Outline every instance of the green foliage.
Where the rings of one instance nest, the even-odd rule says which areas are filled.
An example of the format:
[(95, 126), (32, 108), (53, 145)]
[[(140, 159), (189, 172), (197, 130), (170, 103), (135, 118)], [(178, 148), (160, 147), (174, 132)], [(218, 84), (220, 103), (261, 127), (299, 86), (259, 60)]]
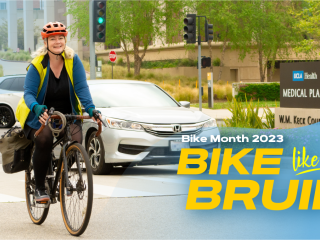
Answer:
[(270, 108), (266, 106), (266, 109), (265, 107), (264, 111), (266, 122), (263, 122), (263, 124), (265, 127), (266, 128), (274, 129), (275, 127), (275, 114), (269, 109)]
[(73, 38), (77, 33), (78, 39), (79, 40), (84, 39), (86, 46), (89, 42), (90, 37), (89, 34), (89, 0), (80, 1), (76, 0), (63, 0), (64, 3), (66, 3), (67, 10), (66, 14), (70, 14), (72, 15), (74, 20), (72, 25), (68, 26), (67, 26), (70, 33)]
[(119, 58), (117, 61), (117, 65), (123, 65), (124, 64), (123, 59), (124, 58)]
[(301, 43), (295, 46), (295, 50), (299, 53), (300, 52), (304, 52), (313, 59), (317, 57), (320, 46), (319, 42), (320, 38), (320, 17), (319, 13), (320, 9), (320, 2), (312, 0), (306, 0), (292, 5), (290, 12), (298, 21), (296, 25), (297, 31), (301, 32), (304, 38)]
[(238, 101), (234, 98), (232, 102), (229, 102), (229, 106), (228, 110), (232, 113), (232, 118), (230, 119), (225, 119), (224, 121), (227, 127), (235, 127), (250, 128), (254, 128), (263, 129), (264, 127), (263, 123), (261, 119), (258, 114), (259, 110), (259, 100), (255, 105), (252, 100), (250, 102), (246, 101), (246, 107), (243, 107), (243, 106), (240, 101)]
[(245, 101), (247, 97), (248, 100), (254, 99), (252, 100), (260, 100), (275, 101), (275, 100), (279, 101), (280, 99), (280, 84), (278, 83), (272, 83), (268, 84), (248, 84), (239, 87), (239, 91), (237, 95), (235, 96), (237, 100), (244, 101)]
[(220, 58), (219, 59), (218, 57), (214, 59), (212, 63), (213, 66), (220, 66), (221, 61)]
[(133, 76), (134, 75), (130, 72), (125, 75), (127, 79), (128, 78), (132, 78)]
[(149, 69), (165, 68), (184, 67), (189, 67), (196, 66), (196, 61), (189, 59), (178, 59), (176, 60), (171, 60), (153, 61), (143, 61), (141, 65), (142, 68)]
[(3, 75), (3, 68), (1, 64), (0, 66), (0, 77), (4, 76)]
[(2, 49), (7, 50), (8, 48), (8, 25), (6, 19), (2, 24), (1, 26), (0, 24), (0, 49)]
[(28, 52), (26, 52), (22, 50), (21, 49), (19, 53), (14, 53), (11, 51), (4, 52), (0, 52), (0, 58), (2, 58), (6, 60), (23, 61), (30, 61), (32, 59)]

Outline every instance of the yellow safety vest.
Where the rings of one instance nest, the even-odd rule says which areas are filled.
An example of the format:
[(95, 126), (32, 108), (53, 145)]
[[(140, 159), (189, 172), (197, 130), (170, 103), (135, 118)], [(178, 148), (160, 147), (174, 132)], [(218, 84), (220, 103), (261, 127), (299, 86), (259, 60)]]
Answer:
[[(39, 74), (40, 78), (39, 86), (38, 88), (37, 97), (41, 90), (43, 85), (44, 80), (48, 71), (47, 66), (44, 67), (41, 62), (45, 56), (41, 54), (41, 56), (36, 57), (32, 60), (31, 64), (36, 68)], [(25, 97), (22, 97), (19, 102), (16, 111), (16, 117), (17, 119), (20, 123), (22, 128), (24, 128), (25, 123), (30, 112), (30, 110), (26, 104), (24, 98)], [(73, 73), (73, 58), (71, 59), (67, 59), (65, 58), (65, 54), (63, 51), (62, 56), (63, 56), (66, 69), (74, 90)], [(76, 107), (81, 116), (82, 114), (81, 104), (78, 97), (74, 91), (77, 101), (77, 106), (73, 106)], [(29, 65), (27, 69), (28, 70), (30, 65)]]

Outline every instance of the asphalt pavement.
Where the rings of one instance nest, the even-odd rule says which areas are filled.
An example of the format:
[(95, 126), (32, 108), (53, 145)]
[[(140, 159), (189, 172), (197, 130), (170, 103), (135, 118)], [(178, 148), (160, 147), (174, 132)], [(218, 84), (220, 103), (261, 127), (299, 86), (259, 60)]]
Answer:
[(6, 61), (0, 60), (0, 65), (4, 66), (3, 67), (4, 75), (9, 75), (22, 74), (26, 74), (27, 72), (27, 70), (26, 69), (29, 64), (28, 62), (22, 62), (10, 61)]

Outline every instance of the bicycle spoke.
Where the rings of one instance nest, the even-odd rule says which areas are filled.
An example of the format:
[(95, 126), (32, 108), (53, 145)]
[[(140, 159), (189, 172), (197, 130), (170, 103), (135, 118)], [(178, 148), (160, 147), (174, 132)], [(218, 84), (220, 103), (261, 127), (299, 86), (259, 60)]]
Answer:
[[(65, 222), (72, 231), (71, 234), (78, 235), (74, 232), (80, 231), (87, 226), (90, 214), (88, 218), (88, 210), (91, 214), (92, 202), (92, 194), (90, 197), (90, 205), (88, 209), (89, 200), (88, 196), (88, 190), (91, 189), (91, 195), (92, 193), (92, 174), (90, 179), (88, 179), (86, 164), (94, 164), (94, 158), (90, 158), (90, 161), (86, 155), (84, 159), (84, 157), (80, 151), (75, 148), (75, 150), (67, 150), (67, 161), (71, 166), (68, 170), (68, 179), (70, 187), (70, 196), (67, 196), (67, 190), (65, 187), (65, 183), (66, 182), (62, 183), (63, 189), (62, 194), (64, 208), (63, 213), (65, 217)], [(95, 149), (95, 146), (91, 146)], [(78, 163), (80, 164), (78, 167)], [(83, 170), (86, 169), (86, 171)]]

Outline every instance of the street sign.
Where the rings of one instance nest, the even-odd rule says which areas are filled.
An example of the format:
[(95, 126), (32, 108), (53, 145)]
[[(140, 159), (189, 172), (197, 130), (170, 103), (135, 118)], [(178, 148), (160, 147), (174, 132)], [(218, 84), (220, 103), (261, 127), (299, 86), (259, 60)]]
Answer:
[(111, 62), (115, 62), (116, 60), (116, 55), (115, 51), (110, 51), (109, 56), (109, 58)]
[(102, 72), (96, 72), (96, 77), (102, 78)]

